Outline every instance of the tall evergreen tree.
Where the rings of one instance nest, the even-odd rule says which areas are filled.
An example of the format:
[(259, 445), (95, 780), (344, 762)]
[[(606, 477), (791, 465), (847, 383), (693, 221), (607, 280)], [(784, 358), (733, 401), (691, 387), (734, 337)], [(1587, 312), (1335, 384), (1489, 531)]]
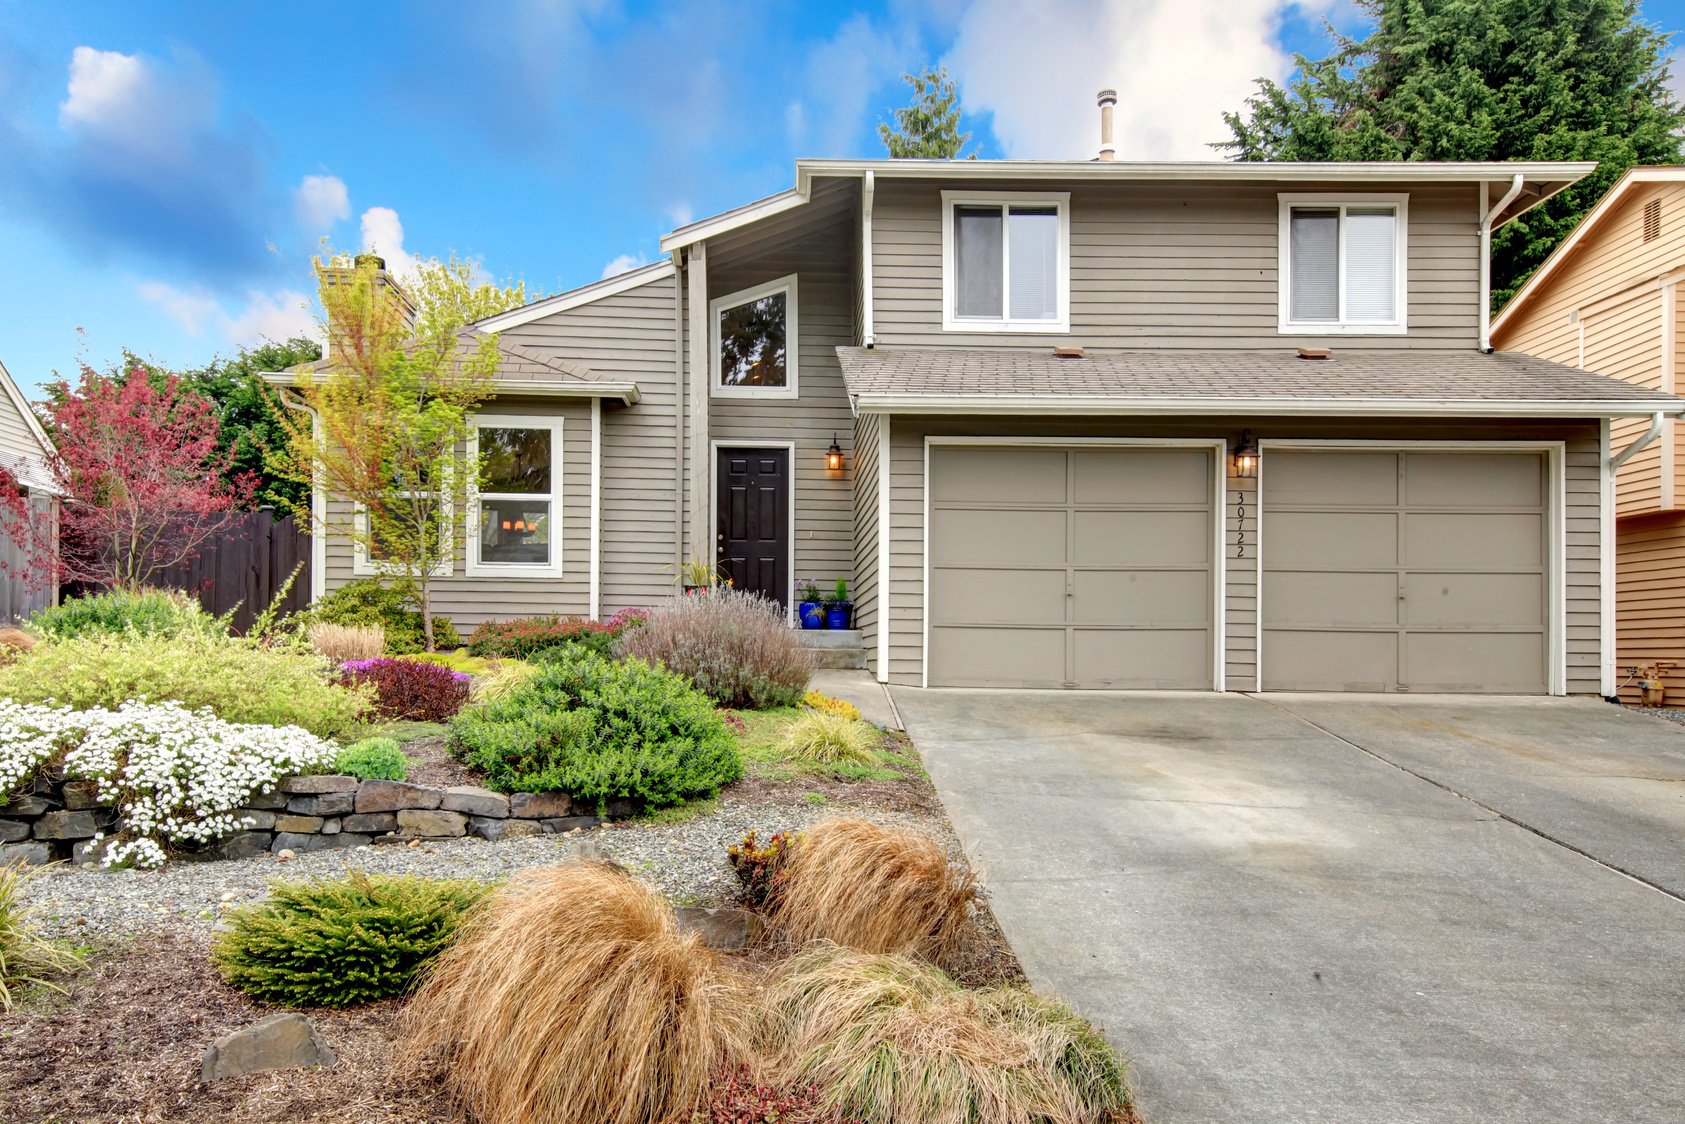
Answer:
[(912, 104), (894, 111), (895, 126), (880, 122), (877, 129), (890, 158), (976, 159), (976, 149), (967, 154), (963, 151), (973, 134), (961, 131), (962, 113), (956, 85), (944, 68), (929, 68), (918, 74), (903, 73), (903, 80), (912, 88), (914, 97)]
[(1224, 114), (1233, 137), (1214, 146), (1242, 160), (1592, 160), (1600, 163), (1596, 173), (1498, 231), (1492, 242), (1492, 296), (1494, 309), (1503, 304), (1623, 171), (1634, 165), (1678, 162), (1685, 111), (1668, 90), (1667, 35), (1639, 19), (1637, 0), (1356, 0), (1375, 26), (1362, 40), (1341, 36), (1329, 28), (1337, 49), (1321, 61), (1297, 57), (1297, 76), (1284, 87), (1264, 78), (1242, 112)]

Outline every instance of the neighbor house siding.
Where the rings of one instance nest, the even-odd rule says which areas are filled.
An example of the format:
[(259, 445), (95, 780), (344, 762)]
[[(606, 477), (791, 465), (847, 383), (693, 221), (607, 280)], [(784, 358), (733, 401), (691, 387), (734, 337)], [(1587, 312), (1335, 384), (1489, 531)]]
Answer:
[(672, 592), (680, 553), (676, 535), (675, 481), (678, 469), (674, 432), (681, 416), (675, 364), (675, 278), (666, 277), (613, 296), (503, 331), (500, 338), (539, 353), (576, 362), (605, 378), (636, 380), (641, 400), (632, 408), (605, 403), (602, 415), (603, 462), (601, 468), (601, 613), (606, 616), (625, 606), (652, 606)]
[[(1151, 422), (1092, 419), (898, 418), (892, 419), (891, 534), (889, 587), (896, 606), (891, 619), (891, 682), (918, 686), (923, 671), (925, 437), (930, 436), (1144, 437), (1231, 438), (1248, 426), (1266, 445), (1260, 477), (1264, 510), (1269, 502), (1267, 441), (1298, 438), (1380, 441), (1461, 440), (1563, 441), (1564, 445), (1564, 504), (1566, 689), (1572, 694), (1598, 694), (1601, 686), (1598, 429), (1595, 422), (1436, 422), (1337, 419), (1270, 422), (1242, 418)], [(1256, 557), (1250, 566), (1238, 555), (1238, 497), (1248, 495), (1247, 539), (1252, 551), (1268, 552), (1269, 543), (1257, 540), (1257, 489), (1230, 476), (1226, 499), (1225, 664), (1228, 690), (1251, 690), (1256, 676)]]
[[(1071, 330), (1069, 334), (963, 333), (942, 331), (941, 183), (885, 179), (877, 185), (873, 220), (874, 330), (879, 346), (1025, 347), (1066, 340), (1094, 347), (1221, 349), (1277, 348), (1327, 343), (1329, 338), (1278, 335), (1278, 187), (1259, 184), (1071, 184)], [(1407, 234), (1408, 334), (1338, 337), (1339, 348), (1464, 348), (1478, 345), (1479, 246), (1474, 185), (1410, 187)], [(1387, 187), (1307, 185), (1294, 191), (1357, 194), (1388, 191)], [(1052, 191), (1063, 184), (998, 185), (1000, 190)]]
[(1674, 665), (1662, 668), (1660, 675), (1674, 706), (1685, 692), (1685, 513), (1667, 512), (1622, 521), (1617, 530), (1617, 682), (1626, 701), (1637, 702), (1639, 692), (1626, 669), (1660, 663)]
[(878, 671), (877, 627), (882, 611), (879, 596), (879, 491), (880, 467), (878, 463), (879, 437), (888, 420), (878, 415), (861, 415), (855, 420), (854, 433), (855, 460), (854, 465), (854, 585), (853, 592), (855, 627), (862, 633), (868, 670)]
[[(0, 388), (0, 462), (11, 462), (21, 458), (39, 464), (43, 461), (44, 452), (39, 442), (10, 395)], [(0, 373), (0, 378), (7, 377)]]

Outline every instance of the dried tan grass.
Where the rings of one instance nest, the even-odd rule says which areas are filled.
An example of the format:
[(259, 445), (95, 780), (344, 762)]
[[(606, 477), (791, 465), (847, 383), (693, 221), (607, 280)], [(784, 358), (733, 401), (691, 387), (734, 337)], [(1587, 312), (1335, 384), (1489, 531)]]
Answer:
[(11, 626), (2, 626), (0, 630), (0, 646), (26, 652), (34, 648), (38, 642), (36, 638), (19, 628)]
[(409, 1007), (407, 1059), (415, 1072), (442, 1065), (444, 1081), (462, 1108), (483, 1124), (646, 1124), (683, 1118), (704, 1101), (712, 1073), (747, 1060), (753, 1027), (751, 991), (744, 977), (693, 933), (680, 933), (671, 911), (659, 896), (610, 863), (577, 862), (527, 872), (511, 881), (469, 927), (460, 941), (436, 961)]
[(338, 663), (350, 660), (366, 660), (378, 658), (385, 652), (385, 631), (379, 624), (355, 626), (319, 622), (309, 626), (307, 634), (312, 646), (321, 654)]
[(806, 841), (793, 858), (769, 920), (791, 944), (823, 939), (867, 953), (909, 953), (946, 964), (957, 951), (970, 921), (976, 890), (970, 871), (952, 863), (941, 843), (919, 832), (881, 826), (858, 818), (828, 819), (808, 831)]
[(1108, 1119), (1126, 1119), (1130, 1103), (1123, 1063), (1095, 1028), (1062, 1004), (1017, 987), (968, 991), (937, 969), (907, 957), (868, 954), (817, 943), (788, 961), (767, 991), (768, 1044), (779, 1055), (778, 1081), (792, 1085), (817, 1084), (831, 1109), (878, 1124), (1089, 1124)]

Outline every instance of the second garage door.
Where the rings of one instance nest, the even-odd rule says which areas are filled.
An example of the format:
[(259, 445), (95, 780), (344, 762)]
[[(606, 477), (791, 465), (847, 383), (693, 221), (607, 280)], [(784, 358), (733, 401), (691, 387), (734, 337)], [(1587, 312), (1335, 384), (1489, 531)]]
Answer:
[(1209, 449), (1138, 447), (936, 446), (930, 451), (928, 682), (933, 686), (1211, 689), (1213, 683), (1213, 455)]
[(1479, 693), (1544, 693), (1547, 689), (1549, 568), (1548, 467), (1541, 453), (1488, 453), (1275, 450), (1263, 457), (1262, 686), (1267, 690), (1326, 690)]

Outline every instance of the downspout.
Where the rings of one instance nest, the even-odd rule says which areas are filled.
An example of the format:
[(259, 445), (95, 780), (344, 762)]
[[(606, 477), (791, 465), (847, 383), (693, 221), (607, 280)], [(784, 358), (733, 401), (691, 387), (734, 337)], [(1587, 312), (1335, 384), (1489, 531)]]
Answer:
[[(1495, 220), (1522, 191), (1525, 181), (1524, 175), (1517, 173), (1512, 178), (1510, 188), (1503, 197), (1482, 216), (1479, 232), (1480, 306), (1480, 349), (1484, 354), (1492, 351), (1490, 325), (1491, 316), (1490, 297), (1490, 248), (1492, 227)], [(1483, 203), (1487, 192), (1486, 183), (1481, 181), (1481, 194)]]
[[(311, 601), (315, 602), (325, 594), (326, 570), (326, 492), (320, 482), (321, 468), (318, 461), (313, 467), (311, 514), (313, 525), (310, 529), (311, 543)], [(321, 441), (320, 419), (316, 411), (307, 405), (296, 401), (287, 389), (282, 388), (279, 393), (280, 400), (289, 408), (308, 413), (311, 418), (313, 441)]]
[(1609, 466), (1612, 472), (1618, 469), (1634, 455), (1655, 441), (1662, 432), (1664, 424), (1664, 414), (1658, 411), (1652, 415), (1651, 423), (1646, 432), (1609, 460)]

